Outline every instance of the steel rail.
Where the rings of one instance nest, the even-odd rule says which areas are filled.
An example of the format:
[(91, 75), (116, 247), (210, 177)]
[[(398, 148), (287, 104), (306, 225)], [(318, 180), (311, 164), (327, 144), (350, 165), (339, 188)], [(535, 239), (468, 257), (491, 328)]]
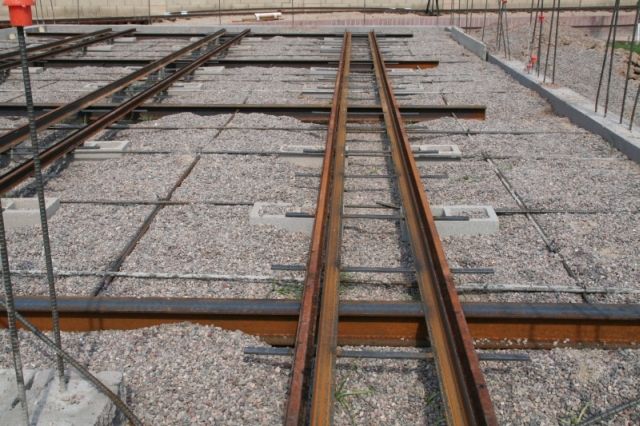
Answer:
[[(287, 67), (300, 68), (323, 67), (338, 67), (338, 61), (326, 59), (281, 59), (277, 58), (269, 59), (244, 59), (222, 58), (223, 59), (213, 60), (206, 64), (206, 66), (224, 66), (228, 68), (232, 68), (249, 66), (268, 67)], [(114, 66), (143, 66), (153, 61), (153, 59), (143, 58), (52, 58), (36, 62), (51, 68), (59, 68), (85, 66), (101, 66), (105, 67)], [(417, 70), (434, 68), (438, 66), (440, 62), (436, 60), (397, 60), (391, 61), (388, 68), (399, 69), (412, 69)], [(373, 65), (371, 61), (363, 60), (354, 60), (352, 64), (352, 69), (372, 69)]]
[[(247, 38), (257, 37), (258, 38), (269, 39), (274, 37), (297, 38), (342, 38), (344, 33), (334, 32), (308, 32), (303, 33), (295, 32), (261, 32), (258, 30), (246, 35)], [(183, 38), (200, 37), (208, 34), (200, 31), (186, 32), (156, 32), (143, 30), (137, 33), (135, 37), (144, 38)], [(28, 30), (27, 33), (34, 36), (43, 37), (49, 37), (68, 36), (78, 34), (78, 32), (68, 31), (54, 31), (41, 33), (36, 30)], [(392, 33), (391, 32), (377, 33), (377, 38), (413, 38), (413, 33), (404, 31)], [(352, 33), (352, 38), (359, 38), (368, 37), (367, 33)], [(228, 35), (233, 38), (238, 34), (233, 32)]]
[[(201, 115), (229, 114), (237, 111), (241, 113), (257, 113), (295, 117), (304, 121), (319, 122), (327, 122), (331, 109), (330, 104), (182, 104), (146, 103), (133, 111), (139, 116), (144, 116), (145, 119), (186, 112)], [(420, 121), (455, 116), (459, 118), (484, 120), (487, 107), (480, 105), (405, 105), (400, 108), (406, 121)], [(378, 105), (369, 105), (355, 104), (349, 106), (349, 121), (379, 121), (383, 119), (382, 108)], [(98, 116), (117, 106), (117, 104), (93, 104), (75, 111), (84, 115)], [(25, 105), (15, 104), (0, 104), (0, 115), (16, 115), (23, 114), (26, 110)], [(35, 111), (45, 111), (53, 109), (64, 108), (65, 104), (47, 103), (34, 105)], [(4, 139), (3, 135), (0, 139), (0, 146), (10, 143), (11, 139)]]
[[(36, 61), (56, 55), (88, 46), (97, 43), (110, 40), (119, 37), (127, 35), (135, 32), (135, 29), (129, 29), (113, 33), (102, 34), (97, 36), (72, 45), (59, 47), (43, 53), (34, 55), (28, 58), (28, 62), (32, 63)], [(20, 59), (0, 64), (0, 71), (5, 71), (20, 65)]]
[[(55, 109), (37, 117), (36, 122), (37, 129), (41, 130), (60, 122), (71, 115), (83, 109), (91, 106), (103, 98), (117, 92), (154, 72), (158, 71), (179, 58), (211, 42), (224, 34), (226, 30), (220, 30), (212, 34), (179, 50), (151, 63), (144, 67), (126, 76), (104, 86), (72, 102), (54, 107)], [(0, 153), (5, 152), (14, 146), (25, 140), (29, 135), (29, 125), (24, 125), (5, 133), (0, 136)], [(115, 107), (115, 105), (99, 107), (102, 109), (110, 109)], [(36, 110), (43, 109), (35, 107)]]
[(344, 33), (339, 69), (336, 77), (334, 95), (332, 101), (321, 178), (316, 206), (316, 213), (313, 226), (299, 317), (289, 390), (284, 422), (287, 426), (296, 426), (303, 423), (306, 415), (305, 396), (310, 385), (309, 381), (311, 373), (310, 363), (316, 340), (316, 330), (318, 326), (318, 301), (326, 298), (321, 292), (321, 280), (324, 274), (324, 288), (323, 293), (327, 292), (327, 279), (335, 280), (337, 275), (323, 268), (334, 269), (336, 258), (326, 258), (330, 250), (338, 251), (339, 245), (332, 233), (340, 235), (342, 193), (344, 174), (346, 135), (348, 81), (351, 52), (351, 33)]
[[(195, 324), (210, 325), (255, 335), (274, 345), (293, 345), (296, 335), (301, 302), (296, 300), (136, 297), (75, 297), (63, 296), (58, 298), (61, 328), (65, 331), (127, 330), (188, 321)], [(640, 305), (636, 304), (463, 303), (462, 308), (478, 348), (509, 349), (547, 349), (559, 347), (589, 347), (610, 348), (640, 347)], [(412, 346), (429, 344), (422, 303), (413, 302), (347, 301), (341, 303), (339, 309), (338, 344), (347, 345)], [(42, 330), (51, 330), (50, 300), (44, 296), (15, 297), (16, 309)], [(6, 316), (4, 310), (0, 308), (0, 326), (6, 327)]]
[[(212, 56), (225, 51), (244, 37), (251, 30), (246, 30), (237, 36), (195, 59), (192, 63), (178, 70), (174, 73), (116, 107), (103, 115), (91, 124), (77, 131), (46, 149), (40, 155), (43, 168), (73, 150), (87, 139), (109, 125), (114, 123), (139, 106), (149, 98), (165, 90), (178, 80), (194, 71)], [(29, 177), (33, 168), (33, 160), (28, 160), (0, 176), (0, 193), (6, 192)]]
[(333, 416), (335, 355), (338, 342), (338, 320), (340, 273), (340, 254), (342, 242), (343, 202), (345, 172), (346, 136), (351, 49), (351, 34), (346, 32), (340, 69), (337, 78), (341, 80), (340, 89), (335, 91), (334, 106), (337, 119), (333, 144), (333, 152), (329, 152), (329, 145), (325, 151), (325, 155), (329, 154), (332, 162), (330, 173), (331, 186), (329, 198), (327, 232), (325, 236), (323, 257), (324, 261), (322, 288), (320, 296), (320, 308), (316, 350), (313, 374), (313, 384), (311, 397), (310, 418), (310, 425), (331, 425)]
[[(78, 34), (58, 40), (29, 47), (25, 50), (28, 52), (32, 52), (57, 47), (68, 43), (74, 41), (88, 37), (92, 37), (107, 33), (111, 31), (111, 28), (108, 28), (89, 33), (82, 33)], [(17, 56), (19, 56), (20, 52), (18, 49), (6, 52), (0, 54), (0, 60), (3, 60)]]
[(394, 166), (398, 179), (398, 187), (405, 214), (408, 233), (416, 271), (416, 277), (424, 309), (425, 318), (434, 354), (448, 423), (458, 425), (497, 425), (497, 420), (474, 346), (472, 338), (462, 310), (430, 208), (399, 109), (374, 32), (370, 32), (369, 38), (376, 74)]

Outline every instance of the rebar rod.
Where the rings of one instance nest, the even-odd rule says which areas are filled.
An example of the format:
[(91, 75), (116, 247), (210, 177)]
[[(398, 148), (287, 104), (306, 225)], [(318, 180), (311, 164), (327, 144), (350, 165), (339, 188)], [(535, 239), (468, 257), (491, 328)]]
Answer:
[(556, 65), (557, 52), (558, 40), (558, 34), (560, 22), (560, 4), (561, 0), (558, 0), (557, 5), (557, 9), (556, 26), (554, 46), (553, 60), (552, 79), (552, 83), (555, 83)]
[(544, 20), (544, 0), (541, 0), (540, 6), (541, 5), (539, 18), (540, 22), (539, 29), (538, 44), (537, 55), (536, 70), (538, 77), (540, 74), (541, 51), (542, 43), (543, 28)]
[(546, 82), (547, 71), (549, 62), (549, 57), (551, 45), (552, 36), (553, 32), (554, 21), (556, 5), (556, 0), (553, 0), (553, 3), (551, 13), (551, 18), (549, 30), (549, 34), (546, 53), (545, 56), (545, 63), (543, 75), (543, 83)]
[[(15, 317), (24, 327), (55, 352), (57, 356), (62, 357), (82, 375), (86, 379), (94, 385), (97, 389), (111, 400), (114, 404), (134, 426), (142, 426), (142, 423), (126, 404), (115, 394), (86, 368), (60, 347), (52, 341), (28, 320), (17, 312), (15, 312)], [(10, 306), (4, 301), (0, 299), (0, 306), (8, 310)]]
[(605, 103), (604, 116), (606, 117), (608, 110), (609, 101), (610, 95), (610, 89), (612, 76), (614, 57), (615, 59), (615, 47), (619, 14), (620, 0), (616, 0), (615, 7), (615, 20), (613, 30), (613, 35), (611, 45), (611, 56), (609, 64), (608, 76), (606, 93), (605, 98)]
[(485, 31), (487, 15), (488, 4), (488, 0), (485, 0), (484, 14), (483, 18), (482, 35), (481, 41), (484, 41)]
[[(606, 45), (605, 46), (605, 50), (604, 57), (600, 73), (598, 85), (595, 102), (595, 112), (599, 111), (598, 110), (598, 106), (603, 77), (604, 77), (604, 72), (606, 67), (606, 63), (608, 56), (609, 47), (611, 39), (612, 32), (615, 14), (615, 10), (612, 12), (607, 39)], [(616, 0), (617, 4), (619, 0)]]
[(623, 96), (619, 123), (622, 124), (623, 120), (627, 94), (632, 58), (635, 45), (635, 41), (637, 34), (638, 19), (640, 12), (640, 0), (638, 0), (636, 6), (636, 10), (632, 35), (630, 42), (629, 49), (629, 53), (627, 66), (625, 78), (625, 83), (623, 92)]
[[(44, 255), (47, 273), (47, 279), (52, 318), (54, 338), (56, 345), (62, 347), (60, 335), (59, 317), (57, 306), (57, 301), (51, 254), (51, 250), (48, 224), (44, 193), (44, 188), (39, 151), (39, 146), (35, 121), (35, 117), (28, 65), (25, 36), (23, 27), (16, 27), (20, 52), (21, 64), (29, 124), (34, 168), (34, 175), (40, 216), (40, 220), (42, 231)], [(64, 363), (62, 356), (56, 356), (56, 365), (60, 386), (64, 388), (65, 384)]]
[(20, 352), (19, 339), (17, 331), (15, 305), (11, 280), (11, 276), (4, 223), (3, 212), (0, 212), (0, 259), (2, 267), (2, 273), (5, 297), (3, 303), (6, 307), (9, 332), (9, 337), (16, 378), (18, 397), (20, 401), (23, 420), (25, 425), (29, 425), (29, 417), (25, 385), (24, 381), (22, 360)]

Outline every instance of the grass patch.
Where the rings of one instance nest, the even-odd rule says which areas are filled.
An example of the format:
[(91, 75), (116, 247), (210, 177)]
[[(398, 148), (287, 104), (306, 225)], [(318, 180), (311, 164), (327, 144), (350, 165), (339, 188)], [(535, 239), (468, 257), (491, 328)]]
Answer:
[[(614, 48), (619, 49), (623, 49), (627, 51), (629, 51), (631, 43), (627, 42), (615, 42), (614, 44)], [(640, 54), (640, 42), (636, 42), (633, 47), (633, 51)]]

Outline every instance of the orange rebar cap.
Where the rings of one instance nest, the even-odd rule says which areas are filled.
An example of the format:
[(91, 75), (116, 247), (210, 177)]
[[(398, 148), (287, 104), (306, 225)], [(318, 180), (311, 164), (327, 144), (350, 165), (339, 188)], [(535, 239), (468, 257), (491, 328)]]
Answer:
[(11, 25), (16, 27), (19, 26), (23, 27), (32, 25), (32, 14), (31, 7), (35, 1), (31, 0), (4, 0), (4, 5), (9, 6), (9, 11), (10, 21)]

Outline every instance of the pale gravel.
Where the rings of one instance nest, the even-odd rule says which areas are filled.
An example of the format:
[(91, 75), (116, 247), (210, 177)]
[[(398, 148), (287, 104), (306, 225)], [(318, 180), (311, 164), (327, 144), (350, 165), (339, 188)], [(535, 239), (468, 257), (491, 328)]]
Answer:
[[(218, 328), (188, 324), (176, 324), (126, 331), (106, 331), (87, 333), (63, 333), (63, 347), (93, 372), (106, 371), (122, 371), (128, 402), (134, 413), (146, 424), (182, 424), (199, 425), (222, 424), (280, 424), (285, 402), (290, 364), (280, 359), (259, 359), (242, 355), (245, 347), (266, 346), (261, 340), (237, 331), (225, 331)], [(23, 360), (25, 368), (52, 368), (53, 361), (41, 344), (25, 332), (21, 332)], [(2, 364), (6, 369), (12, 366), (6, 332), (2, 332)]]
[[(481, 364), (500, 424), (509, 425), (535, 424), (542, 425), (575, 424), (576, 419), (580, 418), (580, 411), (585, 410), (582, 422), (613, 407), (638, 398), (638, 382), (640, 378), (640, 350), (634, 349), (603, 350), (602, 349), (561, 349), (529, 351), (507, 351), (511, 353), (527, 353), (530, 357), (532, 362), (481, 362)], [(640, 410), (637, 405), (599, 424), (613, 425), (636, 424), (640, 423)]]
[(58, 197), (62, 200), (129, 200), (133, 199), (154, 200), (167, 197), (170, 191), (195, 158), (188, 155), (177, 156), (171, 155), (126, 155), (119, 159), (88, 161), (74, 160), (67, 169), (62, 172), (55, 178), (49, 181), (45, 188), (49, 197)]
[[(150, 208), (146, 206), (129, 207), (62, 204), (60, 208), (49, 220), (49, 227), (54, 268), (65, 270), (102, 270), (118, 255), (143, 221)], [(26, 269), (45, 270), (40, 226), (29, 227), (7, 230), (8, 249), (11, 267), (17, 269)]]
[(562, 159), (541, 161), (523, 160), (506, 160), (496, 161), (497, 166), (509, 180), (515, 190), (529, 208), (581, 209), (612, 210), (640, 210), (640, 166), (628, 160), (584, 160)]
[[(561, 254), (565, 256), (581, 282), (587, 287), (624, 288), (640, 289), (640, 261), (638, 257), (640, 250), (640, 214), (611, 214), (571, 215), (563, 214), (561, 215), (541, 215), (539, 219), (557, 246)], [(614, 295), (600, 296), (595, 300), (605, 303), (640, 303), (640, 294), (630, 295)]]
[[(550, 253), (532, 224), (523, 216), (499, 216), (499, 232), (493, 235), (473, 236), (451, 236), (442, 238), (446, 256), (451, 267), (487, 267), (496, 269), (493, 275), (454, 275), (455, 284), (482, 283), (564, 286), (576, 286), (577, 284), (566, 272), (558, 255)], [(579, 301), (576, 297), (563, 294), (547, 293), (522, 294), (514, 293), (496, 294), (475, 293), (460, 295), (463, 301), (490, 301), (511, 302), (522, 301), (524, 297), (529, 302), (558, 302)]]
[(266, 225), (249, 225), (249, 207), (218, 207), (194, 205), (165, 207), (158, 215), (148, 231), (124, 264), (122, 270), (127, 271), (142, 271), (196, 273), (255, 274), (265, 275), (270, 273), (271, 264), (277, 263), (288, 264), (306, 263), (309, 238), (306, 234), (292, 233)]

